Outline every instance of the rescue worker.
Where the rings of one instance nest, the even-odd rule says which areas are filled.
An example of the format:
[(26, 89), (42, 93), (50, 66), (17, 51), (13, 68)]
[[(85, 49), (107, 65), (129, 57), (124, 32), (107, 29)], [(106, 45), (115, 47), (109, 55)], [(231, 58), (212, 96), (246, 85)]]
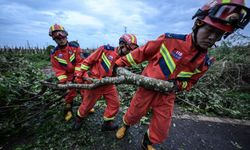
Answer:
[(244, 0), (213, 0), (212, 2), (208, 3), (198, 10), (194, 16), (192, 17), (197, 19), (195, 20), (192, 33), (185, 35), (165, 33), (155, 40), (147, 42), (145, 45), (136, 49), (130, 53), (116, 61), (116, 65), (123, 67), (124, 66), (132, 66), (147, 60), (148, 64), (143, 71), (142, 75), (153, 78), (170, 81), (175, 83), (176, 89), (165, 94), (140, 87), (135, 94), (126, 113), (123, 117), (123, 124), (116, 133), (117, 139), (122, 139), (130, 126), (140, 121), (150, 108), (152, 111), (152, 116), (150, 121), (149, 128), (145, 134), (141, 144), (142, 149), (154, 150), (153, 144), (161, 143), (167, 138), (171, 124), (171, 119), (173, 112), (175, 97), (175, 91), (189, 90), (204, 74), (206, 72), (213, 61), (213, 59), (208, 57), (208, 48), (210, 48), (224, 36), (226, 36), (232, 33), (239, 28), (243, 29), (249, 23), (249, 14), (250, 10), (244, 4)]
[[(120, 37), (119, 42), (119, 46), (115, 48), (108, 45), (105, 45), (100, 47), (86, 59), (82, 63), (81, 67), (83, 71), (83, 74), (79, 74), (76, 79), (80, 84), (82, 79), (81, 77), (82, 75), (86, 78), (92, 78), (101, 79), (105, 77), (112, 77), (112, 70), (116, 60), (120, 57), (125, 55), (134, 49), (138, 47), (137, 43), (137, 39), (135, 35), (131, 34), (125, 34)], [(103, 96), (107, 104), (103, 116), (104, 122), (102, 125), (102, 131), (110, 131), (118, 129), (118, 125), (114, 124), (114, 120), (117, 113), (118, 113), (120, 104), (118, 94), (115, 85), (111, 84), (112, 85), (107, 85), (103, 86), (90, 90), (84, 90), (84, 99), (81, 104), (77, 112), (77, 116), (73, 128), (74, 130), (78, 130), (81, 126), (83, 118), (87, 115), (88, 111), (94, 106), (97, 100)]]
[[(81, 50), (78, 43), (74, 41), (70, 42), (69, 43), (67, 39), (68, 33), (64, 28), (63, 26), (57, 24), (53, 24), (49, 29), (49, 36), (51, 36), (53, 40), (57, 43), (57, 45), (54, 50), (51, 51), (50, 58), (52, 66), (53, 71), (54, 71), (56, 76), (58, 79), (60, 84), (62, 84), (71, 83), (74, 79), (74, 73), (76, 73), (81, 70), (80, 69), (81, 63), (84, 59), (80, 56)], [(64, 111), (65, 115), (64, 119), (67, 121), (71, 119), (73, 115), (72, 112), (72, 105), (74, 97), (76, 97), (77, 94), (76, 89), (70, 89), (68, 93), (65, 97), (65, 109)], [(81, 91), (81, 95), (83, 94)], [(92, 112), (95, 110), (91, 110)]]

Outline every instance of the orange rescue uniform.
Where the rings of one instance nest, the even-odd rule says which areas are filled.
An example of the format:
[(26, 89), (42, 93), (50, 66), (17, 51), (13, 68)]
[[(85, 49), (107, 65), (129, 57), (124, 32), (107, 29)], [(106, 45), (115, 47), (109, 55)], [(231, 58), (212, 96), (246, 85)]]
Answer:
[[(144, 46), (140, 47), (123, 57), (122, 57), (115, 62), (119, 66), (132, 66), (147, 60), (148, 64), (143, 71), (142, 75), (149, 77), (164, 80), (176, 81), (179, 91), (184, 90), (189, 90), (208, 69), (212, 61), (207, 55), (207, 51), (199, 51), (193, 46), (191, 34), (186, 35), (172, 34), (167, 33), (162, 35), (156, 40), (147, 42)], [(163, 142), (168, 136), (169, 129), (171, 125), (171, 118), (172, 116), (175, 98), (175, 92), (171, 92), (167, 94), (157, 92), (140, 87), (135, 94), (126, 113), (123, 118), (124, 123), (128, 125), (132, 125), (138, 122), (147, 113), (148, 109), (152, 109), (152, 116), (149, 127), (148, 134), (151, 142), (154, 144)]]
[[(76, 73), (80, 71), (81, 69), (80, 67), (83, 60), (83, 58), (79, 55), (81, 54), (81, 50), (77, 42), (69, 42), (64, 48), (60, 48), (58, 45), (51, 53), (50, 58), (52, 66), (53, 71), (54, 69), (55, 74), (59, 81), (59, 83), (64, 84), (67, 82), (73, 82), (74, 77), (74, 73)], [(68, 103), (72, 103), (74, 98), (77, 94), (76, 89), (70, 89), (69, 93), (65, 96), (65, 102)]]
[[(117, 52), (117, 48), (112, 47), (108, 45), (105, 45), (100, 47), (93, 53), (87, 58), (83, 61), (83, 63), (81, 67), (83, 71), (83, 75), (84, 77), (95, 78), (100, 79), (104, 77), (111, 77), (112, 75), (112, 70), (116, 60), (120, 57), (119, 56)], [(115, 85), (111, 84), (113, 85), (107, 85), (95, 88), (96, 89), (90, 90), (84, 90), (84, 97), (82, 102), (78, 110), (78, 116), (83, 117), (85, 117), (91, 108), (93, 108), (97, 100), (101, 98), (103, 96), (107, 103), (107, 106), (104, 113), (104, 121), (114, 120), (115, 116), (117, 113), (119, 109), (120, 104), (117, 90), (116, 89)]]

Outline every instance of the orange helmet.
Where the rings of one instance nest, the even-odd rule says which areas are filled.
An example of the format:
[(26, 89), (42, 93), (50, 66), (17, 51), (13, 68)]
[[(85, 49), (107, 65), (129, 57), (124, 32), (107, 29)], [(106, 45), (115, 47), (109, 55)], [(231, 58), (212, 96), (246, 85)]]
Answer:
[(250, 10), (249, 8), (245, 6), (245, 4), (244, 0), (212, 0), (196, 12), (192, 19), (196, 18), (197, 17), (198, 19), (203, 21), (208, 24), (221, 30), (226, 32), (231, 33), (238, 29), (239, 28), (244, 29), (244, 28), (248, 23), (250, 19)]
[(138, 47), (137, 40), (136, 36), (133, 34), (125, 34), (121, 36), (119, 40), (119, 45), (122, 41), (123, 42), (127, 45), (131, 46), (132, 45), (136, 45), (134, 46)]
[(56, 24), (52, 25), (49, 29), (49, 36), (53, 36), (53, 32), (56, 31), (62, 31), (65, 35), (66, 37), (68, 34), (66, 30), (65, 30), (63, 26)]

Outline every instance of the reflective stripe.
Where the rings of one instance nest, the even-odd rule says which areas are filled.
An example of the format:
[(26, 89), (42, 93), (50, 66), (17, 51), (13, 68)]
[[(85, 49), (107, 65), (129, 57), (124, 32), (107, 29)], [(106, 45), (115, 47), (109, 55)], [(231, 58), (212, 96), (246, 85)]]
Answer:
[(132, 35), (131, 36), (132, 38), (131, 42), (134, 43), (135, 39), (136, 38)]
[(182, 88), (185, 89), (186, 88), (188, 84), (187, 81), (183, 81), (185, 82), (182, 82)]
[(60, 80), (67, 78), (67, 76), (65, 75), (61, 75), (57, 77), (59, 81)]
[(90, 67), (83, 64), (81, 65), (81, 69), (85, 70), (89, 70)]
[(71, 63), (75, 58), (75, 54), (73, 54), (72, 56), (71, 54), (70, 61)]
[(177, 76), (178, 77), (182, 77), (186, 78), (189, 77), (189, 78), (195, 73), (189, 72), (185, 72), (184, 71), (180, 72)]
[(166, 79), (168, 79), (168, 78), (171, 73), (166, 63), (165, 62), (164, 58), (162, 56), (159, 61), (159, 63), (161, 70), (163, 73)]
[(55, 56), (54, 58), (58, 60), (58, 62), (63, 64), (67, 64), (67, 61), (63, 59), (59, 58)]
[(182, 71), (176, 76), (179, 77), (184, 78), (188, 78), (192, 77), (192, 75), (202, 72), (201, 71), (197, 69), (196, 68), (194, 72), (188, 72)]
[(247, 11), (244, 9), (242, 9), (241, 12), (241, 14), (247, 14)]
[(61, 28), (59, 29), (64, 30), (64, 28), (60, 25), (58, 26)]
[(201, 71), (197, 69), (196, 68), (194, 74), (200, 73)]
[(81, 68), (79, 67), (75, 67), (75, 70), (80, 71), (81, 71)]
[(176, 66), (168, 50), (164, 44), (162, 44), (160, 51), (160, 52), (162, 55), (165, 61), (165, 62), (167, 65), (171, 73), (173, 73), (174, 69), (175, 71)]
[(111, 65), (110, 63), (104, 52), (102, 54), (102, 59), (108, 68), (109, 70)]
[(132, 53), (130, 53), (126, 55), (126, 57), (131, 66), (133, 66), (137, 65), (134, 60), (131, 54)]
[(108, 121), (113, 120), (116, 118), (114, 117), (109, 118), (104, 116), (104, 118), (103, 116), (104, 121)]
[(222, 0), (222, 4), (226, 3), (230, 3), (232, 1), (230, 0)]

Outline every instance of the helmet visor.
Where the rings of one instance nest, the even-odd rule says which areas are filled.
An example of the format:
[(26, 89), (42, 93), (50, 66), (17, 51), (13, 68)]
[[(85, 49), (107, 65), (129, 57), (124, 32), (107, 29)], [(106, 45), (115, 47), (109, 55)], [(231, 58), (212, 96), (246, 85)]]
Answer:
[(236, 28), (242, 28), (242, 29), (248, 24), (250, 17), (250, 10), (246, 7), (235, 4), (224, 4), (216, 6), (214, 8), (209, 11), (209, 17), (218, 21), (224, 24), (230, 25)]
[(54, 31), (52, 34), (52, 38), (55, 39), (62, 39), (67, 37), (67, 34), (63, 31)]
[(128, 47), (130, 51), (131, 51), (139, 47), (137, 44), (131, 43), (133, 44), (129, 44)]

